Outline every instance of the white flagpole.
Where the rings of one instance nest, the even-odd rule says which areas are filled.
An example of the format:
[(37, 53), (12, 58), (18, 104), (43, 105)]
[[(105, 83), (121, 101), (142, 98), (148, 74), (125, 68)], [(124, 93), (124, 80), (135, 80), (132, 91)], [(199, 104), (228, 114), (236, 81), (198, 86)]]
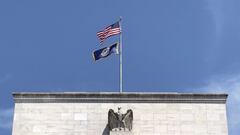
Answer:
[(123, 80), (122, 71), (122, 24), (121, 26), (122, 17), (120, 16), (119, 24), (120, 26), (121, 34), (120, 32), (119, 43), (120, 41), (119, 46), (119, 52), (120, 58), (119, 56), (120, 64), (120, 81), (119, 79), (120, 83), (119, 81), (120, 89), (120, 93), (124, 92), (123, 91), (123, 82), (122, 78)]

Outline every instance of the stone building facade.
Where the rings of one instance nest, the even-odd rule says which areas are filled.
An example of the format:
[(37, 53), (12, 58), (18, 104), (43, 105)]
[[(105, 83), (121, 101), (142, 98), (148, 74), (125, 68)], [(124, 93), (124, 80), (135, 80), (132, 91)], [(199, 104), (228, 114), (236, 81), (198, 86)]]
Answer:
[[(12, 134), (15, 135), (110, 135), (189, 135), (227, 135), (228, 133), (226, 109), (226, 104), (227, 94), (203, 94), (181, 93), (13, 93), (15, 104), (13, 130)], [(118, 106), (122, 108), (124, 113), (128, 109), (133, 110), (133, 128), (131, 132), (119, 131), (109, 131), (108, 125), (108, 113), (109, 109), (117, 110)]]

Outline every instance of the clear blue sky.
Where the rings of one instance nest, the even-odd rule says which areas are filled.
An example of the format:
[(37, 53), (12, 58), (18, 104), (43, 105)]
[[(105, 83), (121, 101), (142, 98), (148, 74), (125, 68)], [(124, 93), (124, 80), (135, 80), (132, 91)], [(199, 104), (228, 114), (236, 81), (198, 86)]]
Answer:
[[(229, 131), (230, 135), (238, 135), (240, 132), (240, 107), (239, 109), (240, 100), (240, 0), (153, 0), (149, 1), (143, 0), (123, 0), (119, 1), (107, 0), (0, 0), (0, 125), (0, 132), (4, 135), (11, 135), (12, 108), (14, 104), (11, 94), (14, 90), (15, 92), (26, 91), (56, 92), (67, 91), (118, 91), (119, 72), (118, 57), (113, 55), (94, 64), (91, 54), (93, 50), (100, 48), (96, 33), (105, 26), (113, 23), (119, 19), (119, 15), (123, 17), (123, 64), (124, 91), (128, 91), (146, 92), (150, 91), (167, 92), (191, 92), (195, 93), (206, 92), (216, 92), (220, 93), (224, 92), (229, 94), (228, 106)], [(118, 37), (112, 37), (105, 43), (110, 44), (116, 41)]]

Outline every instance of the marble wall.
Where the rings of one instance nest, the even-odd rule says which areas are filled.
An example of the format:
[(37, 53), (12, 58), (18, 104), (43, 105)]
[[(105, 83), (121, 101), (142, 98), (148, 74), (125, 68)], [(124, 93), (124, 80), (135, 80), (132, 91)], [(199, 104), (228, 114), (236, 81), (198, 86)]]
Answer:
[(15, 103), (14, 121), (13, 128), (13, 135), (108, 135), (109, 133), (107, 126), (108, 116), (108, 110), (113, 108), (116, 112), (118, 107), (122, 107), (124, 114), (127, 109), (133, 109), (133, 127), (132, 134), (135, 135), (228, 135), (227, 125), (226, 106), (225, 104), (205, 103)]

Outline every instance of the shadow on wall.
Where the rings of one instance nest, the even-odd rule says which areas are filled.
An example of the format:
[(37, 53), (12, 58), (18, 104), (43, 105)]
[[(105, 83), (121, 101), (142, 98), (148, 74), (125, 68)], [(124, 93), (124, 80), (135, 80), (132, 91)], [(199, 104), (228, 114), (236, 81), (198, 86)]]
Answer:
[(103, 131), (102, 135), (109, 135), (109, 130), (108, 125), (106, 125)]

